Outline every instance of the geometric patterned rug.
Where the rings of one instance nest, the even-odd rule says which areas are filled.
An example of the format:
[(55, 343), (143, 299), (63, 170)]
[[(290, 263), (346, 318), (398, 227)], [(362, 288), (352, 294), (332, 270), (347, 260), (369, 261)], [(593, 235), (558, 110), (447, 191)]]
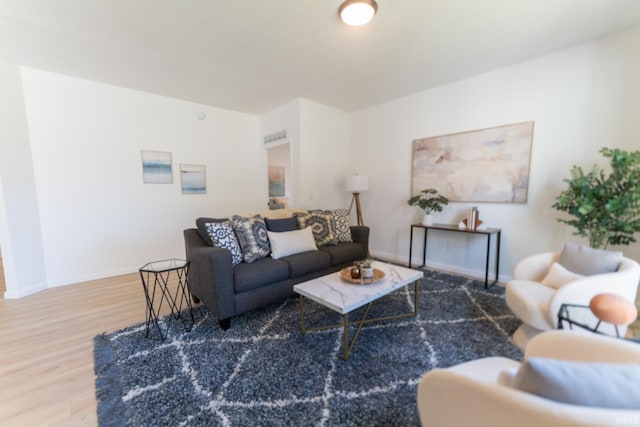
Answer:
[[(504, 356), (521, 360), (522, 352), (509, 339), (520, 323), (505, 305), (503, 287), (493, 286), (486, 291), (481, 281), (426, 270), (419, 287), (419, 316), (364, 325), (348, 361), (342, 360), (342, 328), (302, 334), (300, 330), (299, 303), (297, 297), (233, 318), (230, 330), (221, 331), (217, 320), (205, 306), (194, 308), (196, 323), (190, 332), (184, 332), (181, 322), (171, 321), (167, 340), (160, 341), (154, 328), (146, 339), (144, 323), (95, 337), (96, 396), (98, 401), (98, 418), (100, 426), (246, 426), (308, 425), (313, 426), (419, 426), (416, 402), (417, 385), (424, 372), (487, 356)], [(369, 317), (413, 311), (413, 286), (408, 286), (374, 303)], [(340, 315), (310, 301), (305, 303), (305, 321), (309, 327), (340, 322)], [(358, 310), (350, 319), (359, 319), (362, 313)]]

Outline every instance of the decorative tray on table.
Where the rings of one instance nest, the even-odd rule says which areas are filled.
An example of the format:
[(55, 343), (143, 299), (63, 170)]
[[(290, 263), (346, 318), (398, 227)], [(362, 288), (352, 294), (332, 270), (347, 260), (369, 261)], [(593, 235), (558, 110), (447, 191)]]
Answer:
[(365, 285), (371, 284), (377, 282), (385, 277), (385, 273), (383, 271), (374, 268), (374, 273), (372, 279), (353, 278), (351, 276), (351, 267), (348, 267), (341, 269), (339, 274), (342, 279), (350, 284)]

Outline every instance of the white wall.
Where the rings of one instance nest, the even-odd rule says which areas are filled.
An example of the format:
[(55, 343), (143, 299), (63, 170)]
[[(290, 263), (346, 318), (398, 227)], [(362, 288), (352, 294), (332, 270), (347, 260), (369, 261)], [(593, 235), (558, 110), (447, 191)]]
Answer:
[(6, 285), (6, 297), (14, 298), (46, 288), (46, 276), (39, 211), (36, 195), (36, 190), (23, 93), (19, 68), (15, 65), (0, 62), (0, 159), (0, 244), (3, 254), (3, 262)]
[[(24, 68), (22, 72), (40, 216), (48, 287), (135, 271), (147, 261), (172, 257), (184, 257), (183, 228), (192, 227), (197, 216), (221, 216), (234, 211), (255, 209), (263, 205), (262, 184), (266, 178), (260, 174), (259, 120), (254, 116), (36, 70)], [(173, 184), (142, 184), (141, 149), (172, 152)], [(181, 195), (179, 163), (206, 164), (207, 195)], [(206, 120), (197, 120), (198, 111), (206, 114)]]
[(344, 178), (351, 173), (351, 166), (354, 160), (350, 156), (350, 114), (334, 108), (303, 99), (301, 103), (301, 144), (300, 153), (301, 165), (300, 178), (301, 194), (300, 207), (330, 209), (346, 207), (351, 196), (344, 189)]
[[(529, 254), (551, 250), (559, 250), (566, 239), (577, 240), (570, 229), (556, 221), (560, 213), (551, 208), (556, 196), (564, 187), (562, 180), (568, 177), (572, 163), (589, 166), (602, 159), (597, 150), (603, 146), (639, 149), (640, 125), (637, 120), (640, 77), (637, 54), (640, 49), (640, 29), (597, 42), (570, 49), (359, 111), (353, 114), (352, 135), (352, 159), (359, 159), (362, 173), (371, 175), (371, 188), (363, 202), (364, 214), (372, 227), (371, 248), (373, 254), (408, 261), (410, 224), (419, 220), (419, 211), (407, 205), (411, 186), (411, 147), (414, 139), (526, 121), (535, 120), (528, 198), (527, 204), (452, 203), (436, 216), (436, 222), (457, 223), (470, 205), (478, 205), (482, 219), (488, 226), (502, 227), (501, 277), (506, 280), (516, 262)], [(478, 276), (483, 276), (486, 240), (460, 233), (430, 233), (428, 265)], [(627, 255), (640, 259), (639, 245), (623, 248)], [(414, 262), (418, 261), (418, 246), (414, 241)]]

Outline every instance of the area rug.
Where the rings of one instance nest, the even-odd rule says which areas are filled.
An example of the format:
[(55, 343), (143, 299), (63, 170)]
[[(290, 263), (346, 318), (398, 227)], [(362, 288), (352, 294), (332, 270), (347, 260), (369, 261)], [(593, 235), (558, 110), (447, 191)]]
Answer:
[[(195, 324), (190, 332), (185, 331), (181, 322), (161, 322), (169, 327), (168, 338), (162, 342), (153, 329), (148, 339), (143, 324), (95, 337), (96, 390), (99, 425), (160, 426), (279, 426), (283, 425), (336, 426), (419, 426), (416, 397), (418, 383), (424, 372), (483, 357), (500, 356), (521, 359), (523, 354), (508, 339), (520, 323), (511, 313), (504, 302), (504, 289), (496, 285), (485, 290), (482, 282), (426, 270), (419, 287), (419, 316), (368, 324), (362, 329), (348, 362), (342, 359), (342, 327), (303, 335), (300, 330), (299, 301), (295, 298), (234, 318), (229, 330), (221, 331), (216, 318), (204, 307), (194, 308)], [(375, 302), (370, 317), (413, 310), (413, 285)], [(304, 304), (308, 326), (340, 322), (339, 315), (311, 302)]]

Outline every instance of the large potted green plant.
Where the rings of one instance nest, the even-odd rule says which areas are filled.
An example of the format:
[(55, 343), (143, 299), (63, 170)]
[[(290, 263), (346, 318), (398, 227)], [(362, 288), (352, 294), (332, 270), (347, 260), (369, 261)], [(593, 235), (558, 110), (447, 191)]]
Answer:
[(441, 212), (443, 209), (443, 205), (447, 205), (449, 201), (445, 196), (440, 195), (436, 189), (432, 188), (422, 190), (418, 195), (412, 197), (407, 201), (408, 205), (420, 207), (425, 213), (422, 221), (423, 225), (432, 225), (433, 221), (431, 215), (432, 212)]
[(606, 248), (608, 244), (617, 245), (627, 245), (636, 241), (634, 234), (640, 231), (640, 151), (630, 152), (618, 149), (610, 149), (605, 147), (599, 151), (604, 157), (610, 159), (610, 170), (608, 174), (595, 164), (590, 172), (585, 173), (580, 166), (574, 165), (570, 172), (572, 178), (563, 180), (570, 186), (558, 195), (552, 207), (571, 215), (574, 219), (558, 219), (576, 229), (574, 235), (588, 238), (590, 246), (594, 248)]

